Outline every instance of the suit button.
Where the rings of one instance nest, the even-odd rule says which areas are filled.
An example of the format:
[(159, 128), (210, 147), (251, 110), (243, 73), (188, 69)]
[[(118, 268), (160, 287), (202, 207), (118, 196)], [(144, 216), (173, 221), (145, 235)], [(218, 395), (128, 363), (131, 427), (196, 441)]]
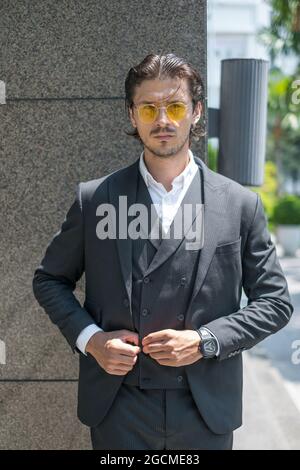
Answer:
[(186, 284), (186, 278), (184, 277), (182, 277), (180, 281), (180, 285), (183, 286)]
[(149, 314), (149, 310), (146, 308), (142, 310), (142, 314), (144, 317), (148, 315)]
[(144, 281), (145, 285), (146, 284), (150, 282), (150, 278), (149, 277), (145, 277), (143, 281)]
[(177, 317), (177, 318), (179, 321), (183, 321), (184, 319), (184, 315), (183, 314), (179, 314)]
[(127, 307), (129, 306), (129, 302), (128, 298), (124, 298), (123, 303), (124, 306)]
[(177, 377), (178, 382), (182, 382), (183, 380), (183, 375), (182, 377), (181, 375)]

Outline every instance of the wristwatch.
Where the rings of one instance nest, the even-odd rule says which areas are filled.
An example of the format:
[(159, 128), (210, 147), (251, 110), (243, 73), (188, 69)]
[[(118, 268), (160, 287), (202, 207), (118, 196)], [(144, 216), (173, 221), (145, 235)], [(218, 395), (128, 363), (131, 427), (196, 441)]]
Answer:
[(197, 331), (200, 337), (199, 351), (200, 351), (204, 359), (205, 358), (211, 358), (215, 357), (218, 351), (218, 342), (216, 338), (205, 328), (198, 328)]

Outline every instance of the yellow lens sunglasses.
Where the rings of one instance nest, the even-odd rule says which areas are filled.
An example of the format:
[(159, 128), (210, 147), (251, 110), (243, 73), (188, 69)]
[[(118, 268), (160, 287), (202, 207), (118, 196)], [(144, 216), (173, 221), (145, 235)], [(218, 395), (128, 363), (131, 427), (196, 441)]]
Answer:
[(175, 102), (171, 103), (165, 107), (163, 106), (158, 106), (154, 104), (146, 104), (134, 105), (137, 109), (138, 115), (140, 119), (143, 123), (150, 124), (154, 122), (157, 118), (159, 114), (159, 109), (162, 108), (166, 109), (167, 117), (172, 121), (178, 122), (182, 120), (186, 117), (187, 111), (187, 105), (182, 102)]

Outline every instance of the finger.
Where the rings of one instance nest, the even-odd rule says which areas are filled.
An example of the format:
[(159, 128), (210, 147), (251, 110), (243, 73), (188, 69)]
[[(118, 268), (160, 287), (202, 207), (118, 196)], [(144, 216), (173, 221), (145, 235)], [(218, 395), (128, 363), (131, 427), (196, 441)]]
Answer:
[(125, 370), (118, 368), (111, 368), (109, 372), (112, 375), (126, 375), (128, 372), (127, 368), (126, 370)]
[(142, 339), (142, 345), (144, 345), (149, 344), (155, 342), (159, 342), (163, 343), (168, 340), (168, 338), (165, 332), (161, 331), (161, 332), (152, 333)]
[(136, 362), (137, 360), (137, 356), (133, 357), (128, 356), (121, 354), (119, 354), (113, 358), (113, 362), (116, 364), (121, 364), (129, 366), (133, 366)]
[(133, 346), (127, 343), (124, 343), (123, 341), (119, 341), (121, 342), (118, 342), (115, 348), (116, 352), (120, 353), (118, 354), (123, 354), (127, 356), (136, 356), (141, 350), (141, 348), (137, 346)]
[(179, 364), (176, 363), (172, 360), (162, 359), (158, 359), (156, 360), (160, 365), (164, 366), (173, 367), (179, 367)]
[(160, 343), (154, 343), (152, 344), (148, 344), (143, 347), (143, 352), (149, 353), (154, 352), (162, 352), (166, 350), (164, 346), (164, 344)]
[(169, 354), (164, 351), (162, 352), (156, 352), (148, 354), (154, 359), (157, 360), (174, 360), (174, 357), (170, 356)]
[(123, 364), (119, 362), (115, 362), (114, 360), (110, 360), (108, 365), (108, 369), (113, 371), (116, 370), (121, 371), (125, 373), (129, 372), (132, 369), (133, 365)]
[(137, 347), (139, 344), (139, 336), (137, 333), (124, 330), (126, 331), (122, 334), (121, 339), (124, 341), (131, 342), (135, 344)]

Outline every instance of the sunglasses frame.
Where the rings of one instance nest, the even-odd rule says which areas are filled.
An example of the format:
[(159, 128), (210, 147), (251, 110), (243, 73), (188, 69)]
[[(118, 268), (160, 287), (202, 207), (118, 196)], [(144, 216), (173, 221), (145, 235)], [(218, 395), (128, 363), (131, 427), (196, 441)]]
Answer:
[[(175, 101), (177, 102), (170, 103), (166, 106), (158, 106), (154, 103), (146, 103), (138, 105), (134, 104), (132, 105), (137, 108), (138, 115), (140, 120), (145, 124), (152, 124), (157, 118), (159, 114), (159, 109), (163, 108), (164, 110), (165, 108), (168, 118), (172, 121), (179, 122), (185, 118), (186, 116), (188, 108), (188, 104), (185, 103), (180, 101)], [(169, 106), (176, 105), (174, 104), (179, 104), (184, 106), (185, 110), (185, 116), (181, 119), (178, 121), (173, 120), (175, 119), (171, 119), (169, 115), (167, 110)], [(156, 115), (152, 121), (150, 122), (146, 122), (141, 119), (140, 112), (140, 108), (144, 106), (154, 106), (156, 110)]]

